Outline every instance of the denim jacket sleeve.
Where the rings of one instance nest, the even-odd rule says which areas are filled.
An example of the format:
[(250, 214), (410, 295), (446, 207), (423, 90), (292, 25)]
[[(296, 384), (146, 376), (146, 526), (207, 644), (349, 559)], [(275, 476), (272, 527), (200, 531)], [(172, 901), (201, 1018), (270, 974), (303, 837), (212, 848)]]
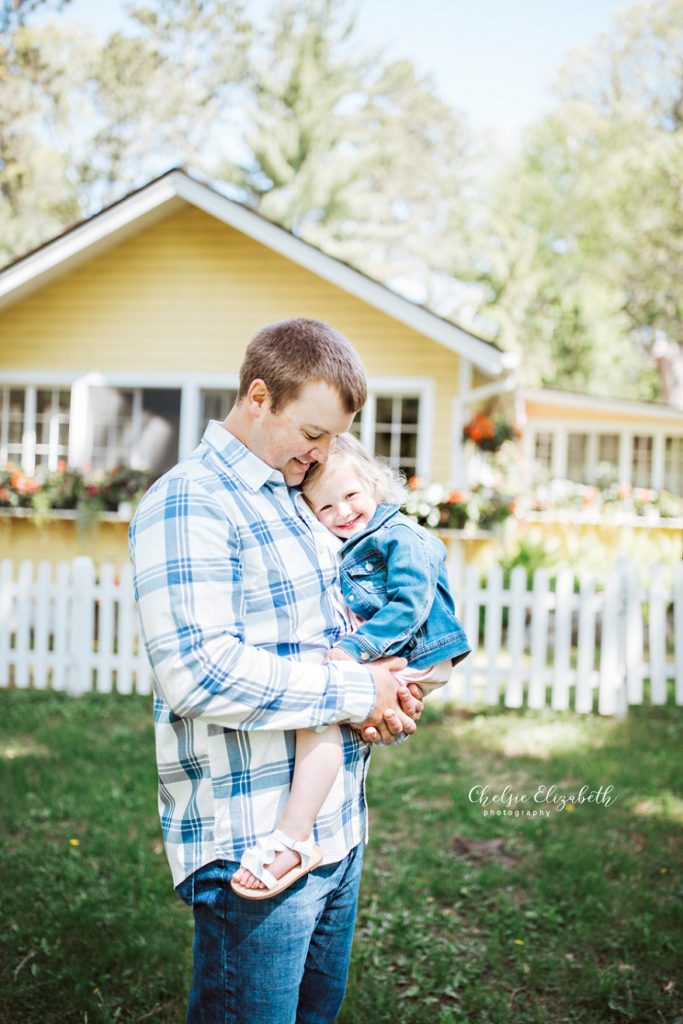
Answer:
[(427, 618), (435, 598), (438, 572), (426, 544), (408, 524), (397, 523), (386, 530), (382, 538), (381, 550), (387, 568), (387, 603), (353, 633), (344, 638), (337, 645), (358, 660), (373, 660), (399, 653)]

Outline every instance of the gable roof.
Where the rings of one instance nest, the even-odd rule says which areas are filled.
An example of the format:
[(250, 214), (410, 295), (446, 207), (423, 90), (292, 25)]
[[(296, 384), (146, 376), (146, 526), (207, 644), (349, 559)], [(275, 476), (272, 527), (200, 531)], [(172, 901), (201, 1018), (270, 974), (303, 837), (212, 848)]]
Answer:
[(470, 361), (487, 375), (496, 376), (517, 363), (516, 357), (409, 300), (345, 263), (330, 256), (264, 217), (222, 194), (178, 167), (169, 171), (0, 270), (0, 310), (68, 272), (88, 260), (187, 204), (192, 205), (417, 331)]

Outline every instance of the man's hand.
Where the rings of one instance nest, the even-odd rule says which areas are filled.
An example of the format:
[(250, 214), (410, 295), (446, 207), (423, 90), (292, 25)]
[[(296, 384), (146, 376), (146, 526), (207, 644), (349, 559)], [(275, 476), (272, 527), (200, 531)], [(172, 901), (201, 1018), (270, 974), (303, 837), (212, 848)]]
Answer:
[(402, 658), (379, 659), (367, 666), (374, 675), (376, 690), (376, 704), (366, 721), (354, 727), (367, 742), (375, 742), (380, 739), (387, 743), (391, 743), (395, 737), (403, 733), (412, 734), (416, 728), (414, 719), (418, 717), (422, 709), (421, 702), (392, 674), (405, 667), (406, 661)]
[[(409, 683), (406, 689), (401, 688), (396, 692), (402, 711), (415, 721), (419, 719), (424, 708), (423, 699), (423, 691), (417, 683)], [(372, 726), (364, 726), (352, 725), (351, 728), (358, 732), (367, 743), (379, 742), (382, 738), (378, 730)], [(386, 711), (385, 722), (394, 739), (404, 732), (401, 721), (392, 711)]]

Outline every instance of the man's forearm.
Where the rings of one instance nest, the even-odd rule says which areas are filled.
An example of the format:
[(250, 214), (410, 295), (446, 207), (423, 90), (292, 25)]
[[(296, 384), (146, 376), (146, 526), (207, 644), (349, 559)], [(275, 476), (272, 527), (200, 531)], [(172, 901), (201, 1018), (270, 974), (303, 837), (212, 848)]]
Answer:
[(222, 635), (182, 653), (176, 651), (165, 657), (161, 651), (150, 652), (158, 685), (169, 706), (181, 718), (196, 718), (226, 728), (249, 730), (286, 730), (327, 725), (346, 720), (362, 722), (375, 706), (375, 687), (372, 675), (367, 669), (351, 662), (327, 666), (289, 660), (244, 643), (234, 637)]

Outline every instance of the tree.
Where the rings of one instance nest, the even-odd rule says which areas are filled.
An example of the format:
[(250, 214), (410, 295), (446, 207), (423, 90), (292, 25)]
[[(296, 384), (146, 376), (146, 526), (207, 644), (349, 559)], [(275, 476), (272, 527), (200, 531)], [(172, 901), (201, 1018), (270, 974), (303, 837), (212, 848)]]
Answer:
[(494, 274), (489, 274), (488, 314), (496, 319), (512, 344), (537, 351), (546, 344), (552, 353), (549, 368), (539, 361), (542, 380), (550, 368), (555, 383), (586, 386), (598, 392), (611, 384), (620, 394), (648, 398), (660, 394), (669, 402), (683, 408), (683, 106), (683, 0), (664, 0), (656, 5), (636, 6), (619, 17), (614, 31), (600, 39), (590, 53), (574, 57), (561, 72), (558, 107), (528, 134), (522, 155), (502, 192), (508, 235), (526, 239), (533, 252), (534, 292), (517, 306), (510, 298), (512, 273), (496, 285)]
[(0, 0), (0, 33), (8, 33), (24, 23), (38, 8), (51, 7), (57, 9), (63, 8), (70, 0)]
[[(79, 218), (81, 210), (77, 177), (73, 174), (74, 158), (79, 148), (75, 127), (78, 113), (78, 89), (87, 73), (93, 48), (89, 40), (58, 28), (35, 28), (21, 26), (0, 37), (0, 246), (0, 258), (4, 262), (42, 242)], [(67, 59), (71, 67), (70, 75), (64, 73)]]
[(173, 165), (184, 164), (206, 171), (226, 135), (237, 133), (239, 97), (252, 32), (243, 0), (144, 0), (130, 8), (130, 27), (112, 34), (104, 46), (92, 85), (100, 127), (93, 140), (94, 163), (89, 180), (105, 195), (152, 177)]
[(418, 75), (409, 61), (387, 62), (379, 55), (359, 49), (348, 4), (332, 0), (287, 0), (272, 10), (269, 21), (252, 52), (245, 87), (247, 124), (243, 139), (245, 152), (238, 161), (222, 162), (216, 176), (231, 180), (249, 205), (332, 254), (385, 279), (410, 267), (423, 273), (436, 256), (440, 225), (444, 224), (447, 198), (468, 165), (468, 141), (460, 118), (435, 96), (431, 83)]

